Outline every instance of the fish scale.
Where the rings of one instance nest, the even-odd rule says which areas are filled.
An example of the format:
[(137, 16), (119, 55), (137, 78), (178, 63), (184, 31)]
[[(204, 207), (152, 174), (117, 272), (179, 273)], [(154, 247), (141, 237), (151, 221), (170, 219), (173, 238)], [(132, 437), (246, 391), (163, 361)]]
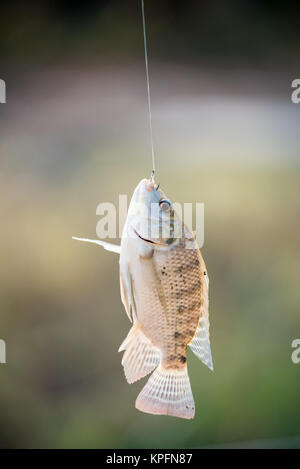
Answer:
[[(199, 267), (198, 252), (196, 244), (194, 249), (185, 249), (185, 239), (178, 245), (166, 252), (158, 251), (154, 254), (153, 259), (157, 266), (157, 270), (161, 273), (161, 282), (165, 297), (169, 327), (164, 327), (161, 334), (157, 334), (156, 322), (153, 317), (153, 322), (149, 328), (147, 320), (145, 326), (146, 334), (152, 341), (154, 345), (160, 347), (164, 359), (163, 364), (168, 367), (182, 368), (186, 358), (186, 348), (188, 344), (194, 337), (201, 313), (201, 272)], [(144, 312), (145, 316), (154, 316), (146, 309)], [(186, 286), (192, 287), (190, 292), (188, 292)], [(188, 275), (184, 272), (187, 266)], [(141, 319), (141, 324), (143, 327), (143, 322)]]

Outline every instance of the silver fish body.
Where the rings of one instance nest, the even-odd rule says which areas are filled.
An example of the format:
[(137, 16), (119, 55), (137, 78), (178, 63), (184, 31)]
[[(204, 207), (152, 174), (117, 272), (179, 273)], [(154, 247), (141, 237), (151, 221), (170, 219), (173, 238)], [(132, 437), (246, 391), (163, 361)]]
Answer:
[(120, 254), (120, 279), (121, 297), (127, 313), (133, 325), (118, 351), (124, 351), (122, 363), (127, 381), (131, 383), (153, 372), (136, 401), (136, 406), (139, 410), (154, 414), (165, 414), (189, 419), (194, 417), (195, 409), (187, 368), (187, 345), (212, 371), (213, 367), (210, 347), (208, 302), (209, 281), (205, 264), (194, 237), (187, 227), (183, 225), (165, 194), (151, 180), (143, 179), (135, 189), (129, 208), (120, 246), (105, 241), (74, 237), (73, 239), (100, 245), (107, 250)]
[(182, 223), (173, 210), (172, 205), (163, 192), (154, 185), (152, 181), (143, 179), (137, 187), (130, 205), (121, 243), (120, 268), (121, 297), (128, 315), (133, 322), (133, 326), (119, 350), (125, 350), (122, 362), (128, 382), (133, 382), (145, 376), (154, 370), (148, 382), (137, 398), (136, 407), (140, 410), (151, 413), (172, 415), (184, 418), (194, 418), (194, 403), (187, 370), (187, 349), (188, 345), (203, 362), (212, 369), (209, 335), (208, 300), (208, 278), (205, 264), (193, 235)]

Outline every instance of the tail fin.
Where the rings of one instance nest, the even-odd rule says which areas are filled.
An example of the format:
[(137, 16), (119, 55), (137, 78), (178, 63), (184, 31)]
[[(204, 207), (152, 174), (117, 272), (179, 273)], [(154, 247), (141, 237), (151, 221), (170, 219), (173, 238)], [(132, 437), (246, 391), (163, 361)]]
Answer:
[(125, 375), (128, 383), (132, 383), (140, 379), (153, 371), (153, 369), (157, 367), (160, 362), (160, 352), (158, 348), (154, 347), (149, 339), (144, 334), (141, 330), (138, 325), (134, 325), (130, 330), (128, 335), (120, 346), (119, 351), (125, 351), (122, 360), (122, 364), (124, 368)]
[(136, 403), (136, 408), (147, 413), (174, 416), (189, 419), (193, 418), (195, 413), (195, 407), (188, 374), (186, 366), (180, 370), (176, 369), (166, 369), (160, 365), (153, 373), (137, 398)]

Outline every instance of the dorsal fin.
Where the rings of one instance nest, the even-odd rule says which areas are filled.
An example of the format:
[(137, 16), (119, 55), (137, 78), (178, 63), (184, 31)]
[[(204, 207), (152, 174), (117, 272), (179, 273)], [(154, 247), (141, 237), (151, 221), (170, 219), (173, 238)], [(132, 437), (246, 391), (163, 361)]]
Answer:
[(198, 252), (199, 256), (200, 266), (203, 281), (203, 285), (202, 292), (203, 298), (201, 310), (201, 314), (196, 332), (194, 337), (189, 344), (191, 349), (199, 359), (213, 371), (213, 364), (210, 344), (209, 327), (209, 279), (207, 274), (207, 270), (202, 256), (200, 250)]
[(191, 349), (199, 359), (213, 371), (213, 364), (210, 345), (209, 332), (209, 321), (204, 316), (200, 318), (198, 326), (196, 332), (195, 336), (189, 344), (189, 346)]

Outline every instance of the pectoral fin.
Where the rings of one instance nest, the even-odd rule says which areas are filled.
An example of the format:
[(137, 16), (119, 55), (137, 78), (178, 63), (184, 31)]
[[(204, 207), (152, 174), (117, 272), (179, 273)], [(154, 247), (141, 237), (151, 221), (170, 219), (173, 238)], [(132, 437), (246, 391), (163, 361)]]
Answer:
[(135, 297), (134, 296), (133, 282), (131, 274), (128, 268), (125, 272), (121, 270), (120, 277), (120, 284), (121, 298), (127, 314), (131, 322), (137, 317)]
[(158, 273), (158, 270), (155, 263), (154, 259), (152, 259), (152, 269), (155, 280), (155, 290), (161, 304), (164, 315), (166, 319), (168, 325), (169, 325), (169, 321), (167, 311), (166, 301), (163, 287), (161, 279)]

